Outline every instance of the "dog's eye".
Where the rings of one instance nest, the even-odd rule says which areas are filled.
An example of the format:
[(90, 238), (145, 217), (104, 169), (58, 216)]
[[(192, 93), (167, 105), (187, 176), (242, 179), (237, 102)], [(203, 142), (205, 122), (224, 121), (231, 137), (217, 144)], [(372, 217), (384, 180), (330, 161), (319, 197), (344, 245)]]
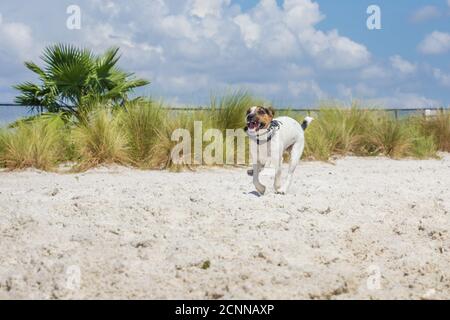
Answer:
[(265, 114), (265, 111), (263, 109), (259, 109), (261, 110), (258, 110), (258, 114), (262, 114), (260, 115)]

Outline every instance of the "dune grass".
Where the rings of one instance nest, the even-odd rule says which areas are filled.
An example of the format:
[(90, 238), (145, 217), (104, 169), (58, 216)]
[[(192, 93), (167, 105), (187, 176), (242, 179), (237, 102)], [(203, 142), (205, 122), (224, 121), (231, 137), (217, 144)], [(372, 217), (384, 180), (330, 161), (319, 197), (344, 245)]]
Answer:
[(127, 137), (125, 132), (121, 126), (120, 117), (113, 110), (102, 108), (97, 108), (88, 113), (85, 120), (76, 125), (71, 132), (71, 136), (75, 149), (76, 159), (78, 163), (75, 169), (79, 170), (83, 170), (103, 164), (125, 164), (129, 163), (130, 157), (129, 152), (130, 148), (127, 144)]
[(230, 129), (243, 128), (245, 125), (245, 116), (246, 112), (251, 106), (263, 104), (262, 100), (258, 100), (248, 93), (244, 91), (237, 91), (225, 95), (220, 98), (213, 96), (210, 103), (211, 117), (213, 127), (223, 130)]
[(412, 153), (411, 151), (412, 143), (412, 138), (409, 134), (407, 124), (403, 121), (397, 121), (391, 116), (383, 114), (374, 120), (370, 127), (371, 130), (368, 132), (365, 138), (368, 146), (374, 148), (374, 154), (381, 154), (396, 159), (406, 156)]
[(446, 130), (450, 122), (448, 115), (444, 113), (434, 118), (424, 119), (420, 117), (413, 116), (403, 119), (397, 120), (389, 113), (377, 110), (367, 110), (356, 107), (349, 108), (321, 108), (316, 120), (306, 132), (306, 139), (305, 158), (324, 161), (329, 160), (332, 155), (344, 155), (373, 156), (382, 155), (396, 159), (407, 157), (411, 157), (420, 159), (436, 157), (439, 150), (446, 151)]
[(12, 170), (33, 167), (39, 169), (48, 171), (54, 169), (57, 163), (64, 160), (69, 152), (66, 136), (65, 125), (59, 115), (52, 115), (43, 117), (27, 122), (20, 122), (13, 128), (9, 130), (3, 130), (0, 134), (0, 165)]
[[(192, 169), (200, 163), (196, 163), (194, 139), (189, 142), (189, 146), (180, 163), (173, 162), (174, 148), (181, 140), (173, 141), (175, 129), (184, 129), (193, 139), (195, 124), (201, 124), (200, 140), (208, 129), (213, 128), (218, 129), (225, 141), (226, 129), (239, 129), (245, 126), (245, 112), (250, 106), (264, 103), (241, 90), (218, 98), (213, 96), (209, 109), (193, 111), (168, 110), (163, 103), (151, 100), (139, 100), (126, 103), (121, 109), (99, 104), (85, 108), (82, 117), (69, 119), (63, 115), (47, 115), (34, 118), (28, 121), (17, 121), (13, 128), (0, 130), (0, 167), (15, 169), (33, 167), (44, 170), (52, 170), (60, 163), (73, 161), (75, 170), (84, 170), (103, 164), (122, 164), (144, 169), (165, 169), (177, 171), (187, 167)], [(348, 107), (329, 104), (322, 106), (320, 110), (313, 115), (315, 119), (306, 132), (304, 159), (328, 161), (335, 155), (377, 156), (382, 155), (397, 159), (408, 157), (423, 159), (436, 157), (438, 151), (450, 151), (450, 113), (443, 112), (431, 117), (412, 116), (398, 120), (386, 112), (364, 109), (355, 105)], [(293, 111), (283, 112), (301, 122), (306, 115)], [(200, 142), (200, 154), (210, 144), (212, 140)], [(225, 158), (227, 148), (236, 146), (227, 146), (224, 142), (223, 153)], [(246, 161), (250, 161), (246, 147)], [(277, 116), (283, 115), (277, 111)]]
[(438, 149), (442, 151), (450, 152), (450, 112), (439, 112), (436, 116), (427, 118), (421, 120), (421, 129), (423, 134), (433, 137)]
[(370, 121), (371, 113), (355, 107), (349, 109), (337, 108), (320, 108), (320, 115), (307, 133), (308, 140), (310, 140), (307, 145), (307, 155), (311, 156), (315, 159), (320, 160), (328, 160), (332, 154), (344, 155), (350, 153), (360, 153), (363, 146), (362, 141)]
[(173, 138), (174, 138), (173, 134), (175, 130), (180, 129), (187, 130), (192, 138), (194, 135), (194, 121), (202, 121), (203, 117), (203, 113), (201, 110), (198, 115), (188, 112), (173, 111), (168, 113), (161, 126), (156, 131), (156, 140), (152, 147), (151, 152), (150, 165), (152, 168), (163, 169), (167, 169), (173, 171), (179, 171), (185, 167), (190, 168), (193, 161), (193, 141), (190, 142), (191, 152), (181, 155), (181, 162), (176, 164), (173, 160), (173, 149), (179, 142), (179, 140), (174, 141)]
[(151, 159), (153, 154), (154, 146), (158, 141), (158, 134), (163, 128), (165, 119), (167, 118), (167, 112), (163, 107), (162, 102), (149, 101), (138, 101), (127, 104), (123, 110), (118, 114), (120, 124), (125, 132), (128, 146), (128, 151), (129, 159), (134, 166), (141, 168), (151, 168), (153, 159)]

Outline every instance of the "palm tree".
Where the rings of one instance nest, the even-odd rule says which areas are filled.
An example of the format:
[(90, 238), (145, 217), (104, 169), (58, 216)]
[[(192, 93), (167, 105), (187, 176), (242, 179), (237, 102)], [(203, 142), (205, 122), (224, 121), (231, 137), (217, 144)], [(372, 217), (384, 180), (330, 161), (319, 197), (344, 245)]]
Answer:
[(44, 69), (32, 62), (25, 62), (26, 67), (38, 75), (40, 83), (25, 82), (14, 87), (22, 93), (15, 98), (16, 103), (28, 106), (33, 109), (40, 111), (70, 113), (76, 115), (83, 107), (93, 101), (106, 101), (121, 105), (128, 100), (128, 94), (136, 88), (150, 84), (147, 80), (135, 78), (133, 73), (127, 73), (119, 69), (116, 65), (120, 57), (118, 48), (111, 48), (102, 55), (98, 56), (86, 49), (82, 49), (69, 45), (58, 44), (46, 48), (41, 58), (45, 64)]

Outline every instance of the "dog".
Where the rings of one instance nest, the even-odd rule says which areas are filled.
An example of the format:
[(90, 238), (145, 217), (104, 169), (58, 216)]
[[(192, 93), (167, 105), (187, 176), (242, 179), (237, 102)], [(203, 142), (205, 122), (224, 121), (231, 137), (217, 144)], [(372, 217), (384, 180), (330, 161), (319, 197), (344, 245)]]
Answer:
[[(253, 183), (257, 191), (262, 195), (266, 193), (266, 187), (260, 182), (259, 177), (260, 173), (268, 163), (272, 163), (275, 168), (274, 190), (278, 194), (286, 194), (290, 188), (295, 170), (303, 153), (305, 144), (304, 132), (314, 119), (307, 116), (301, 124), (292, 118), (284, 116), (274, 119), (275, 111), (271, 108), (259, 106), (254, 106), (249, 108), (246, 114), (246, 125), (245, 129), (250, 139), (250, 151), (253, 165), (253, 169), (248, 171), (248, 175), (253, 176)], [(287, 180), (283, 185), (281, 180), (283, 155), (286, 151), (290, 151), (290, 160)]]

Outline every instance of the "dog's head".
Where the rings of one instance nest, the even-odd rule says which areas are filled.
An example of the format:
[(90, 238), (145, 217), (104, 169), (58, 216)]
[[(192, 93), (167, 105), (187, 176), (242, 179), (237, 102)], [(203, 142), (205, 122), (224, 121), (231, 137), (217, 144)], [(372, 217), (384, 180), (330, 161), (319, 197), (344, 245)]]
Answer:
[(273, 109), (269, 107), (255, 106), (249, 108), (246, 114), (246, 121), (247, 125), (246, 128), (250, 133), (254, 133), (262, 129), (267, 129), (272, 121), (274, 117), (275, 113)]

